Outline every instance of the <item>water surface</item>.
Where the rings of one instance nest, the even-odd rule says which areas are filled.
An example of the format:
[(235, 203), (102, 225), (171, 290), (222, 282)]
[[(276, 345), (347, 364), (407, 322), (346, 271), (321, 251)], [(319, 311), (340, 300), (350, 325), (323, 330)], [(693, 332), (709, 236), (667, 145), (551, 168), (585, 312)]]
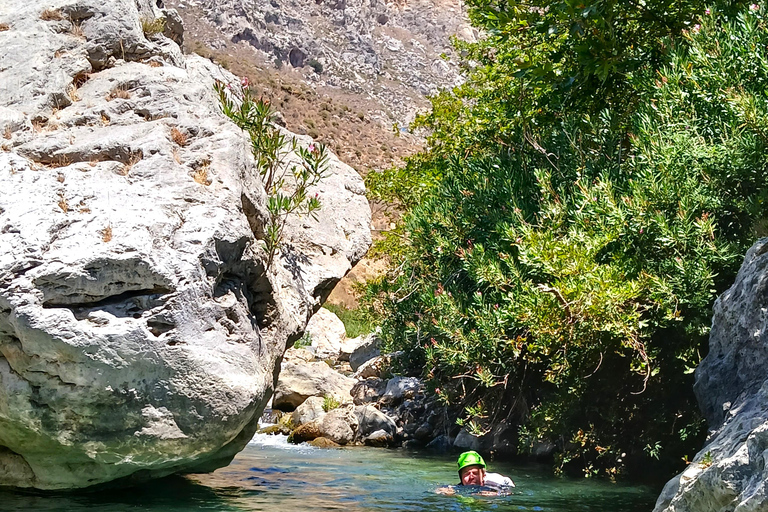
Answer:
[(476, 511), (619, 512), (649, 512), (653, 507), (659, 489), (582, 479), (555, 478), (547, 467), (516, 465), (492, 462), (489, 469), (510, 476), (517, 485), (510, 496), (492, 497), (438, 495), (433, 491), (444, 484), (456, 484), (455, 457), (419, 454), (407, 451), (369, 448), (319, 449), (304, 445), (288, 445), (283, 436), (257, 435), (248, 447), (227, 467), (210, 474), (173, 477), (148, 483), (134, 489), (37, 495), (0, 491), (0, 511), (35, 511), (78, 512), (89, 510), (108, 512), (137, 511), (159, 512), (220, 511), (245, 511), (294, 512), (340, 510), (351, 512), (422, 511), (472, 512)]

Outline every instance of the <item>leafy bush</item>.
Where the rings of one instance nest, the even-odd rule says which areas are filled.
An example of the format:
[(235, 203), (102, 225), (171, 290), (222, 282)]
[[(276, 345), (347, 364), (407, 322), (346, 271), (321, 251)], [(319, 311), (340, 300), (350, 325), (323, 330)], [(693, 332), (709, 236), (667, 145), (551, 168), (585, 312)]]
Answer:
[(325, 412), (328, 412), (339, 407), (340, 407), (341, 403), (335, 396), (331, 395), (325, 395), (324, 398), (322, 407)]
[(314, 58), (310, 58), (309, 60), (308, 58), (307, 64), (318, 74), (322, 74), (323, 70), (323, 66), (321, 62), (320, 62)]
[[(389, 350), (404, 350), (403, 370), (423, 373), (442, 400), (466, 412), (459, 420), (476, 432), (485, 432), (503, 420), (518, 427), (518, 448), (523, 453), (542, 439), (558, 445), (557, 468), (578, 470), (589, 476), (601, 472), (646, 471), (652, 461), (667, 471), (677, 470), (683, 456), (701, 447), (703, 425), (692, 391), (692, 372), (705, 352), (713, 299), (729, 286), (766, 213), (768, 101), (765, 96), (768, 64), (761, 53), (768, 43), (762, 11), (750, 7), (728, 12), (701, 8), (686, 29), (642, 33), (634, 52), (600, 66), (601, 52), (593, 63), (575, 54), (554, 57), (548, 73), (542, 48), (570, 48), (575, 43), (562, 36), (556, 45), (538, 31), (554, 25), (527, 20), (535, 13), (516, 11), (533, 29), (529, 46), (510, 45), (505, 25), (497, 29), (503, 36), (467, 48), (481, 63), (464, 86), (433, 98), (433, 109), (418, 122), (432, 129), (429, 149), (397, 168), (367, 180), (379, 197), (397, 201), (406, 208), (400, 228), (382, 246), (399, 264), (389, 275), (370, 284), (365, 304), (384, 319), (382, 336)], [(574, 98), (562, 82), (562, 73), (571, 73), (581, 92), (597, 98)], [(533, 48), (540, 71), (529, 70), (520, 48)], [(546, 18), (564, 7), (559, 4), (538, 14)], [(485, 7), (472, 15), (492, 15)], [(620, 10), (618, 3), (600, 3)]]

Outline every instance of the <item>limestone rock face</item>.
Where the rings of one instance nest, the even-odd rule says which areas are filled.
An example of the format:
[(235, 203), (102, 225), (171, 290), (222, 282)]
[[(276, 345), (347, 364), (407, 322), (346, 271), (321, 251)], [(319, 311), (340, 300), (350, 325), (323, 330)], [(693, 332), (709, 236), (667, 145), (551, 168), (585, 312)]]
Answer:
[(306, 332), (310, 335), (312, 348), (319, 359), (332, 358), (338, 357), (343, 341), (346, 337), (345, 327), (342, 321), (332, 312), (324, 308), (320, 308), (312, 317), (307, 325)]
[(768, 470), (764, 461), (768, 448), (768, 238), (757, 242), (749, 251), (732, 287), (717, 299), (714, 310), (709, 352), (696, 371), (695, 392), (711, 430), (708, 442), (685, 471), (666, 485), (655, 507), (655, 512), (712, 512), (764, 510), (768, 497)]
[[(269, 270), (259, 237), (267, 217), (264, 190), (253, 162), (247, 137), (220, 112), (212, 88), (215, 77), (228, 82), (236, 79), (200, 57), (182, 55), (176, 43), (161, 34), (144, 36), (141, 18), (174, 17), (143, 0), (32, 0), (24, 2), (0, 2), (0, 22), (9, 23), (9, 30), (0, 31), (0, 255), (0, 485), (54, 489), (85, 487), (120, 479), (134, 480), (164, 476), (173, 472), (208, 471), (226, 464), (251, 438), (275, 384), (283, 351), (301, 335), (308, 319), (337, 282), (368, 249), (370, 214), (361, 180), (352, 169), (333, 158), (328, 177), (314, 189), (323, 205), (318, 219), (290, 219), (281, 253)], [(171, 35), (180, 40), (180, 27), (171, 23)]]

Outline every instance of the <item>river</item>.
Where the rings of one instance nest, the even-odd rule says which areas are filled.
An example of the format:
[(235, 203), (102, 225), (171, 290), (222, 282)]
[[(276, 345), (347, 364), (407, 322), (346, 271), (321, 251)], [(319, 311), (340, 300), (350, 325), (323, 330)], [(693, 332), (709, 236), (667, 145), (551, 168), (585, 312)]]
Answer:
[(517, 486), (511, 495), (501, 497), (445, 496), (434, 493), (436, 487), (457, 482), (454, 456), (438, 455), (372, 448), (321, 449), (303, 445), (288, 445), (284, 436), (257, 435), (229, 466), (209, 474), (167, 478), (145, 484), (138, 488), (100, 492), (86, 492), (42, 494), (0, 491), (0, 511), (111, 512), (145, 511), (149, 512), (244, 511), (294, 512), (340, 510), (352, 512), (412, 511), (417, 512), (448, 511), (454, 512), (505, 511), (587, 512), (647, 512), (652, 509), (659, 490), (590, 479), (555, 478), (548, 467), (491, 462), (490, 469), (510, 476)]

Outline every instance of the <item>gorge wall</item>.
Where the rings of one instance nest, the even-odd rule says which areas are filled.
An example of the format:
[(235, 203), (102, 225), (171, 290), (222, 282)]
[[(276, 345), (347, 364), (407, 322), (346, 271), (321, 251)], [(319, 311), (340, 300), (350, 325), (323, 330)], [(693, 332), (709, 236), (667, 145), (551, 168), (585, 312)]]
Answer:
[[(317, 218), (292, 218), (280, 256), (268, 270), (260, 238), (266, 218), (266, 196), (253, 162), (248, 138), (221, 113), (213, 89), (214, 80), (232, 81), (236, 78), (204, 58), (182, 54), (177, 43), (183, 36), (178, 14), (143, 0), (62, 0), (0, 3), (0, 357), (0, 486), (58, 489), (85, 487), (123, 479), (141, 480), (177, 472), (208, 471), (227, 464), (252, 436), (264, 406), (271, 396), (284, 349), (301, 335), (309, 318), (337, 282), (370, 246), (370, 211), (360, 176), (333, 156), (328, 176), (314, 189), (323, 205)], [(165, 34), (155, 32), (156, 18), (166, 18)]]
[(709, 352), (696, 371), (695, 392), (708, 423), (710, 433), (706, 444), (683, 473), (668, 482), (657, 502), (654, 512), (743, 512), (764, 510), (768, 497), (766, 462), (768, 458), (768, 374), (765, 369), (768, 358), (768, 238), (762, 238), (750, 249), (732, 287), (717, 299), (714, 309)]

